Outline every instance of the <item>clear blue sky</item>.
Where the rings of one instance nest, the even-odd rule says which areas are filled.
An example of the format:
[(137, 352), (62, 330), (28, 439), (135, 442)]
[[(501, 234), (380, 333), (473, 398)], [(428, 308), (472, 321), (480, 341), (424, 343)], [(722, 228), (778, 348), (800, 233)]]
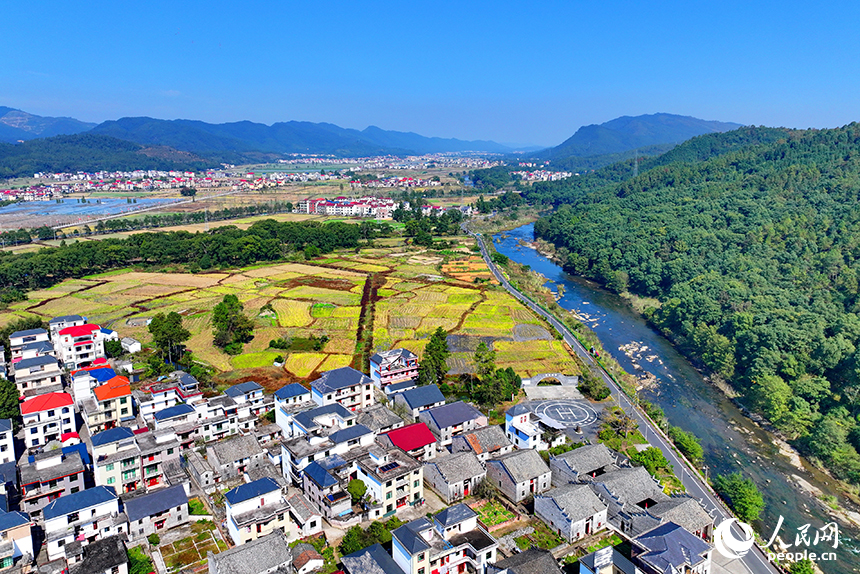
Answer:
[(247, 119), (268, 124), (290, 120), (325, 122), (361, 129), (369, 125), (436, 136), (548, 145), (558, 144), (582, 125), (606, 121), (621, 115), (667, 112), (725, 121), (794, 127), (833, 127), (860, 119), (860, 34), (860, 2), (623, 2), (608, 0), (543, 2), (479, 1), (325, 2), (200, 2), (195, 0), (131, 2), (65, 1), (3, 2), (0, 42), (0, 104), (42, 115), (62, 115), (95, 122), (126, 116), (198, 119), (215, 123)]

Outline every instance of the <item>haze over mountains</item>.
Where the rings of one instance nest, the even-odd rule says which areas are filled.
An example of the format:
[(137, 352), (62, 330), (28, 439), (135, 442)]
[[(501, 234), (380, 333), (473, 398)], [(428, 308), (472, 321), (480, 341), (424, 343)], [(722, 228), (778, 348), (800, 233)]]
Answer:
[[(51, 170), (51, 158), (40, 158), (41, 150), (49, 149), (66, 157), (65, 168), (74, 167), (73, 157), (90, 158), (79, 169), (89, 169), (106, 158), (111, 165), (123, 164), (110, 157), (112, 150), (121, 150), (127, 159), (131, 148), (115, 143), (120, 140), (138, 145), (137, 152), (182, 164), (250, 163), (276, 160), (287, 154), (325, 154), (343, 157), (420, 154), (442, 152), (487, 152), (549, 159), (554, 167), (579, 169), (597, 167), (611, 163), (633, 149), (646, 156), (668, 150), (676, 144), (698, 135), (736, 129), (740, 124), (711, 121), (663, 113), (633, 117), (625, 116), (597, 125), (583, 126), (570, 138), (558, 146), (541, 151), (517, 150), (495, 142), (483, 140), (468, 141), (451, 138), (428, 137), (410, 132), (391, 131), (372, 126), (362, 130), (343, 128), (333, 124), (296, 121), (280, 122), (270, 126), (249, 121), (215, 124), (194, 120), (164, 120), (145, 117), (129, 117), (107, 121), (97, 125), (68, 118), (41, 117), (8, 107), (0, 107), (0, 142), (16, 143), (22, 141), (33, 144), (17, 151), (0, 144), (0, 163), (5, 163), (5, 175), (21, 171), (4, 158), (28, 156), (27, 166), (38, 165)], [(33, 141), (60, 135), (77, 136), (87, 134), (86, 138), (75, 137), (42, 143)]]

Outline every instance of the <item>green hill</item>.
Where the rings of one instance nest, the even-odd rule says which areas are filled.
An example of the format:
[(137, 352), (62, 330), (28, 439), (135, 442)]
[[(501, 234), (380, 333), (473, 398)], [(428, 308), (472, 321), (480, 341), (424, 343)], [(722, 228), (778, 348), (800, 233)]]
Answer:
[(860, 485), (860, 424), (860, 233), (860, 125), (854, 123), (841, 129), (797, 131), (753, 127), (696, 138), (662, 156), (644, 161), (639, 176), (633, 178), (630, 164), (615, 165), (585, 177), (534, 186), (529, 199), (562, 205), (553, 215), (536, 223), (535, 234), (554, 243), (568, 271), (598, 280), (610, 288), (658, 298), (662, 306), (647, 312), (649, 319), (687, 353), (744, 393), (743, 402), (769, 419), (779, 430), (841, 478)]
[(39, 116), (8, 107), (0, 106), (0, 142), (7, 142), (12, 143), (39, 138), (50, 137), (58, 135), (71, 135), (81, 133), (92, 129), (96, 124), (84, 122), (69, 117), (47, 117)]
[(168, 148), (148, 148), (138, 144), (106, 136), (85, 133), (76, 135), (37, 139), (18, 144), (0, 143), (0, 178), (30, 176), (38, 172), (68, 172), (109, 170), (129, 171), (136, 169), (176, 170), (202, 169), (212, 164), (191, 154)]

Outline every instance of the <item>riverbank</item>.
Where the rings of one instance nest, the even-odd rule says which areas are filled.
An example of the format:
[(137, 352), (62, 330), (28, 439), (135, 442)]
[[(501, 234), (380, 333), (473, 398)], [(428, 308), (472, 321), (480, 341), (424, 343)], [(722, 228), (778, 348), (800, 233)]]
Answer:
[[(496, 236), (494, 247), (521, 267), (525, 266), (552, 289), (563, 286), (563, 295), (558, 302), (565, 316), (573, 319), (575, 312), (587, 316), (587, 325), (606, 349), (613, 350), (635, 342), (636, 348), (648, 347), (639, 363), (644, 371), (657, 377), (656, 386), (642, 390), (639, 394), (663, 409), (670, 423), (698, 436), (705, 451), (704, 471), (710, 477), (739, 471), (754, 480), (765, 498), (765, 509), (755, 527), (761, 532), (771, 533), (781, 515), (784, 520), (783, 531), (807, 524), (818, 526), (836, 519), (845, 526), (846, 562), (840, 565), (827, 564), (826, 572), (853, 572), (856, 565), (856, 522), (851, 502), (832, 478), (818, 470), (807, 461), (798, 468), (799, 453), (788, 445), (781, 455), (775, 435), (758, 425), (730, 399), (729, 387), (712, 378), (708, 380), (664, 337), (653, 329), (629, 300), (604, 290), (592, 282), (568, 275), (536, 249), (531, 225)], [(614, 358), (626, 372), (635, 372), (631, 357), (618, 352)], [(654, 354), (660, 358), (649, 363), (646, 357)], [(833, 495), (840, 497), (844, 504), (834, 504)], [(805, 482), (814, 488), (803, 488)]]

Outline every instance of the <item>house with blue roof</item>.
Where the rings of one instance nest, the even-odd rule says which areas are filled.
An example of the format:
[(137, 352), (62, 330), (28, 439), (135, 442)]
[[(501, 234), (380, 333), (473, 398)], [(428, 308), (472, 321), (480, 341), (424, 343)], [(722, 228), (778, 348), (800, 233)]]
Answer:
[(189, 516), (188, 499), (183, 485), (179, 484), (144, 494), (136, 494), (123, 500), (123, 508), (129, 522), (129, 540), (136, 540), (189, 522)]
[(631, 556), (634, 564), (647, 574), (663, 574), (667, 572), (685, 572), (693, 574), (709, 574), (711, 570), (711, 559), (713, 547), (707, 542), (673, 522), (666, 522), (632, 540)]
[(479, 524), (477, 514), (464, 504), (458, 504), (445, 509), (431, 520), (426, 517), (418, 518), (392, 531), (392, 558), (405, 574), (422, 574), (446, 568), (448, 572), (458, 572), (469, 571), (484, 574), (488, 565), (496, 561), (498, 543), (494, 537)]
[(56, 339), (59, 331), (71, 326), (81, 326), (86, 324), (86, 318), (79, 315), (67, 315), (65, 316), (60, 316), (52, 318), (49, 322), (49, 328), (52, 340)]
[(113, 487), (97, 486), (58, 498), (49, 503), (43, 510), (44, 526), (48, 556), (50, 560), (67, 557), (66, 552), (67, 546), (74, 542), (80, 542), (83, 546), (115, 534), (128, 533), (128, 518), (120, 511), (119, 500)]
[(343, 557), (342, 560), (343, 567), (347, 574), (403, 574), (403, 570), (394, 561), (391, 556), (380, 544), (377, 543), (369, 547)]
[(3, 464), (17, 461), (14, 445), (14, 439), (12, 419), (0, 419), (0, 464)]
[(18, 331), (9, 335), (11, 359), (14, 364), (22, 359), (22, 351), (24, 347), (32, 343), (47, 342), (50, 344), (48, 332), (44, 329), (39, 328), (33, 329)]
[(126, 427), (116, 427), (96, 434), (91, 437), (93, 450), (95, 483), (116, 489), (120, 492), (132, 492), (141, 487), (141, 455), (133, 431)]
[(291, 429), (290, 436), (300, 436), (310, 434), (314, 432), (332, 428), (344, 428), (356, 424), (357, 414), (347, 409), (339, 404), (336, 403), (300, 412), (294, 415)]
[[(335, 424), (331, 426), (324, 426), (320, 425), (308, 434), (302, 434), (281, 442), (281, 451), (282, 471), (285, 477), (298, 484), (302, 482), (301, 473), (308, 463), (333, 455), (341, 455), (355, 449), (372, 445), (375, 438), (375, 433), (363, 425), (352, 424), (353, 420), (351, 417), (347, 425)], [(329, 410), (333, 407), (344, 409), (339, 405), (330, 405), (316, 410)], [(343, 420), (337, 417), (323, 422), (328, 423), (333, 423), (337, 420)], [(317, 419), (333, 414), (322, 415), (318, 414)], [(299, 422), (300, 414), (295, 422)]]
[(445, 398), (436, 384), (417, 387), (394, 395), (392, 399), (395, 405), (399, 405), (406, 409), (411, 416), (412, 420), (417, 420), (421, 411), (441, 406), (445, 404)]
[(404, 392), (404, 391), (416, 388), (418, 385), (417, 380), (413, 379), (402, 381), (397, 383), (393, 383), (387, 386), (384, 390), (389, 399), (398, 393)]
[(322, 407), (336, 403), (351, 411), (359, 410), (372, 405), (375, 401), (373, 381), (366, 375), (350, 367), (344, 367), (324, 372), (320, 378), (311, 383), (313, 400)]
[(192, 406), (184, 403), (179, 403), (156, 412), (153, 416), (156, 428), (160, 426), (173, 426), (176, 424), (181, 424), (187, 422), (194, 422), (197, 418), (197, 412)]
[(18, 391), (20, 396), (28, 396), (45, 392), (62, 391), (62, 374), (57, 359), (50, 355), (43, 355), (20, 360), (12, 364), (13, 374)]
[(454, 435), (459, 435), (481, 427), (487, 426), (488, 420), (478, 409), (462, 401), (458, 401), (429, 409), (420, 412), (418, 417), (420, 421), (425, 423), (439, 440), (439, 445), (444, 447), (452, 444)]
[(32, 522), (27, 514), (20, 512), (0, 512), (0, 538), (3, 542), (0, 546), (0, 569), (11, 567), (15, 562), (24, 557), (28, 560), (35, 558), (32, 535)]
[(312, 400), (310, 391), (300, 384), (296, 383), (291, 383), (277, 390), (274, 394), (275, 422), (282, 430), (283, 435), (288, 438), (292, 436), (292, 424), (294, 415), (306, 408)]
[(247, 381), (228, 388), (224, 391), (225, 395), (230, 397), (239, 405), (248, 405), (253, 416), (258, 416), (270, 410), (271, 403), (265, 401), (263, 387), (257, 383), (252, 381)]
[(227, 529), (235, 544), (241, 545), (267, 535), (276, 530), (282, 530), (290, 540), (297, 538), (297, 532), (289, 517), (290, 508), (285, 498), (281, 487), (273, 478), (265, 477), (241, 485), (229, 491), (225, 495)]
[(321, 461), (313, 461), (305, 467), (302, 474), (302, 488), (309, 501), (314, 504), (319, 512), (328, 519), (336, 517), (349, 515), (352, 511), (352, 503), (350, 495), (346, 491), (346, 487), (336, 475), (337, 469), (346, 467), (348, 472), (351, 468), (351, 464), (339, 456), (333, 456)]

